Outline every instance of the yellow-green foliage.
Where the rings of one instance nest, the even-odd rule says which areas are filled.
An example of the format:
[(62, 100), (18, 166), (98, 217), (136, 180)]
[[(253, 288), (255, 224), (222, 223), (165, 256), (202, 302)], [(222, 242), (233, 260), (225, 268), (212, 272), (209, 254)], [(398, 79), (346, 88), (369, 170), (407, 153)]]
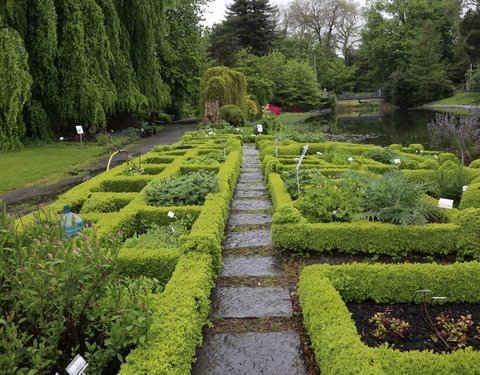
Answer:
[[(205, 166), (185, 166), (183, 161), (213, 150), (224, 150), (218, 137), (206, 139), (190, 136), (186, 137), (195, 147), (185, 150), (175, 150), (176, 146), (184, 145), (183, 141), (173, 146), (157, 147), (157, 151), (148, 153), (144, 159), (165, 162), (156, 174), (133, 176), (122, 175), (130, 166), (123, 165), (101, 174), (61, 195), (58, 200), (46, 209), (53, 213), (60, 213), (64, 205), (70, 205), (73, 212), (81, 212), (81, 216), (89, 222), (94, 222), (98, 236), (121, 232), (127, 238), (150, 224), (167, 225), (173, 220), (167, 216), (168, 211), (173, 211), (178, 219), (189, 217), (195, 220), (191, 233), (179, 238), (179, 248), (139, 249), (121, 248), (118, 260), (118, 271), (123, 275), (134, 277), (140, 275), (155, 277), (166, 287), (162, 294), (154, 296), (154, 318), (146, 348), (136, 348), (128, 355), (120, 374), (189, 374), (196, 347), (201, 343), (202, 327), (206, 324), (209, 307), (209, 298), (214, 276), (221, 268), (221, 244), (230, 206), (241, 164), (241, 142), (236, 136), (223, 138), (227, 152), (226, 162), (212, 168), (217, 172), (219, 192), (207, 196), (204, 206), (162, 207), (151, 207), (147, 205), (141, 191), (148, 181), (176, 175), (192, 170), (205, 169)], [(30, 216), (25, 216), (22, 221), (31, 220)]]
[(226, 67), (215, 67), (207, 70), (204, 75), (201, 83), (199, 109), (202, 116), (203, 116), (205, 103), (206, 101), (217, 100), (219, 104), (219, 108), (227, 104), (233, 104), (239, 107), (243, 112), (246, 117), (248, 114), (248, 109), (246, 99), (246, 80), (244, 74), (230, 69)]
[(362, 374), (395, 375), (411, 374), (422, 375), (453, 374), (472, 375), (480, 373), (480, 353), (469, 350), (440, 354), (416, 351), (402, 352), (383, 346), (379, 348), (371, 348), (362, 343), (344, 302), (372, 300), (376, 302), (410, 302), (414, 291), (422, 289), (432, 290), (435, 295), (447, 297), (449, 302), (461, 302), (476, 303), (480, 302), (480, 264), (476, 262), (444, 266), (433, 264), (372, 265), (360, 264), (337, 266), (319, 265), (307, 267), (302, 271), (299, 284), (299, 295), (304, 317), (304, 323), (316, 354), (316, 359), (324, 375), (351, 375)]
[[(275, 158), (275, 143), (266, 138), (258, 142), (263, 170), (266, 175), (274, 205), (272, 240), (278, 246), (294, 251), (309, 251), (324, 252), (337, 251), (350, 254), (365, 253), (398, 256), (414, 253), (429, 255), (441, 255), (452, 254), (461, 259), (467, 257), (480, 258), (480, 237), (472, 233), (480, 232), (477, 228), (480, 222), (477, 211), (459, 212), (451, 210), (445, 215), (447, 224), (430, 224), (419, 226), (404, 226), (374, 222), (360, 221), (349, 223), (308, 223), (294, 206), (284, 186), (280, 174), (296, 167), (296, 161), (304, 144), (294, 142), (278, 147), (279, 158)], [(377, 173), (383, 173), (397, 167), (390, 165), (386, 165), (361, 156), (367, 150), (379, 147), (328, 142), (311, 144), (301, 166), (302, 169), (317, 168), (324, 177), (333, 178), (351, 168), (352, 163), (343, 165), (335, 165), (320, 159), (314, 154), (338, 151), (353, 155), (361, 174), (368, 170)], [(407, 154), (420, 167), (422, 163), (430, 169), (401, 170), (412, 181), (428, 184), (432, 189), (436, 178), (437, 162), (429, 156), (418, 154)], [(474, 201), (474, 188), (465, 196), (460, 208), (476, 207)], [(479, 169), (465, 168), (467, 181), (471, 181), (478, 176)], [(412, 149), (422, 150), (419, 145), (412, 145)]]
[(472, 207), (476, 208), (480, 208), (480, 183), (474, 183), (470, 184), (465, 192), (463, 192), (459, 207), (461, 209)]

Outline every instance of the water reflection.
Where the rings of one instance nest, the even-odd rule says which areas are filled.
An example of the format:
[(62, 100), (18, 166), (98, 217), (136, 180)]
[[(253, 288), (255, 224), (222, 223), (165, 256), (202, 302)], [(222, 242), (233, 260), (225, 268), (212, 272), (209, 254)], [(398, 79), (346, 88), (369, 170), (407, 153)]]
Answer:
[(431, 138), (427, 130), (427, 124), (432, 121), (435, 115), (435, 111), (423, 109), (405, 110), (398, 109), (387, 112), (369, 113), (339, 114), (321, 115), (310, 118), (305, 123), (301, 124), (295, 125), (295, 129), (301, 132), (315, 132), (319, 131), (323, 132), (328, 140), (341, 141), (347, 141), (385, 146), (395, 143), (401, 144), (407, 146), (412, 143), (422, 143), (426, 148), (430, 148)]

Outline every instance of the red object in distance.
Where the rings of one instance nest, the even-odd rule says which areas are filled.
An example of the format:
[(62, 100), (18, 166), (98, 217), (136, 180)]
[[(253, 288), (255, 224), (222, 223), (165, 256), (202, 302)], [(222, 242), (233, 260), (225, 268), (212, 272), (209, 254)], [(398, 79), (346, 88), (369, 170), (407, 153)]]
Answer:
[(271, 112), (277, 115), (280, 115), (282, 111), (282, 108), (269, 104), (267, 108), (267, 111)]

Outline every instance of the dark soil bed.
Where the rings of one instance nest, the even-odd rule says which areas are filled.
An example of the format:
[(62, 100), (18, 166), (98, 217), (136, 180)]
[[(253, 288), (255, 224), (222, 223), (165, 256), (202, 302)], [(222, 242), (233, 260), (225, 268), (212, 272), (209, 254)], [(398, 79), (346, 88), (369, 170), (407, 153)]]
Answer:
[[(385, 342), (393, 344), (395, 348), (401, 351), (418, 350), (432, 350), (436, 352), (450, 352), (457, 347), (457, 343), (453, 341), (449, 341), (445, 335), (443, 336), (451, 348), (449, 349), (441, 339), (435, 340), (430, 338), (436, 334), (434, 329), (427, 324), (422, 314), (421, 305), (413, 304), (380, 304), (368, 302), (362, 303), (347, 303), (348, 308), (352, 314), (352, 317), (355, 322), (358, 332), (364, 343), (371, 347), (376, 347)], [(471, 347), (475, 350), (480, 350), (480, 332), (477, 331), (477, 327), (480, 326), (480, 305), (474, 304), (444, 304), (446, 305), (427, 306), (427, 310), (432, 321), (439, 332), (443, 331), (435, 318), (441, 315), (447, 315), (456, 320), (471, 313), (471, 319), (474, 323), (468, 328), (467, 339), (467, 346)], [(368, 321), (377, 313), (384, 313), (387, 307), (392, 307), (391, 317), (403, 320), (407, 322), (409, 326), (404, 332), (403, 338), (397, 337), (393, 335), (389, 335), (382, 339), (372, 335), (375, 328), (374, 324)]]

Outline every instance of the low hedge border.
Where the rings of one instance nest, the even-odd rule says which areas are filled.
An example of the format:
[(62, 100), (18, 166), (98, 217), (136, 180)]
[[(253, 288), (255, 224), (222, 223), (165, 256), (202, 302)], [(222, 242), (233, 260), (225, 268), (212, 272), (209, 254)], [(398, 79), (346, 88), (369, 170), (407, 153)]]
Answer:
[(456, 351), (449, 354), (438, 354), (427, 351), (418, 351), (402, 352), (387, 347), (371, 348), (362, 343), (345, 302), (372, 300), (376, 302), (411, 302), (414, 290), (427, 289), (432, 290), (435, 295), (447, 297), (449, 302), (461, 302), (476, 303), (480, 302), (480, 263), (471, 262), (444, 266), (435, 264), (370, 265), (364, 264), (354, 264), (338, 266), (320, 265), (306, 267), (301, 273), (298, 291), (306, 329), (311, 339), (311, 345), (316, 354), (316, 358), (323, 375), (396, 375), (405, 374), (428, 375), (449, 375), (453, 374), (472, 375), (480, 374), (480, 354), (470, 349)]
[(367, 222), (363, 221), (351, 223), (307, 223), (295, 207), (283, 184), (283, 180), (279, 174), (273, 173), (269, 175), (269, 190), (272, 197), (274, 212), (271, 231), (272, 240), (277, 246), (294, 251), (309, 251), (324, 252), (337, 251), (350, 254), (366, 253), (373, 254), (384, 254), (396, 257), (416, 253), (427, 255), (443, 255), (454, 254), (460, 259), (467, 257), (480, 258), (480, 209), (456, 210), (447, 217), (452, 221), (446, 224), (429, 224), (421, 226), (400, 226), (391, 224)]
[[(130, 190), (132, 185), (140, 186), (146, 181), (182, 174), (183, 161), (198, 155), (200, 151), (214, 148), (220, 144), (219, 140), (198, 140), (194, 149), (178, 150), (185, 142), (170, 146), (161, 146), (147, 155), (157, 157), (163, 152), (177, 157), (170, 163), (162, 166), (163, 170), (158, 175), (120, 176), (130, 166), (123, 165), (97, 176), (65, 193), (54, 203), (46, 207), (47, 212), (61, 213), (64, 205), (71, 205), (73, 212), (80, 212), (85, 202), (89, 199), (102, 201), (109, 197), (127, 197), (130, 201), (116, 213), (89, 212), (81, 215), (89, 222), (95, 222), (98, 237), (111, 232), (122, 231), (125, 236), (130, 236), (142, 225), (153, 222), (166, 224), (170, 220), (166, 214), (171, 209), (179, 219), (189, 214), (197, 218), (189, 235), (180, 237), (180, 246), (176, 248), (147, 250), (122, 248), (119, 255), (118, 269), (121, 274), (131, 276), (144, 275), (158, 278), (162, 283), (166, 283), (164, 292), (154, 296), (155, 313), (146, 348), (135, 348), (127, 357), (119, 374), (189, 374), (196, 348), (201, 343), (203, 326), (207, 323), (210, 290), (214, 282), (214, 277), (221, 268), (221, 243), (231, 201), (242, 161), (241, 140), (237, 137), (230, 139), (225, 135), (225, 146), (228, 154), (225, 162), (216, 168), (220, 192), (208, 195), (204, 206), (168, 207), (151, 207), (146, 205), (140, 189), (136, 188), (140, 192), (100, 192), (103, 186), (116, 184), (118, 191)], [(196, 170), (207, 167), (198, 165)], [(27, 215), (22, 221), (30, 220)]]

